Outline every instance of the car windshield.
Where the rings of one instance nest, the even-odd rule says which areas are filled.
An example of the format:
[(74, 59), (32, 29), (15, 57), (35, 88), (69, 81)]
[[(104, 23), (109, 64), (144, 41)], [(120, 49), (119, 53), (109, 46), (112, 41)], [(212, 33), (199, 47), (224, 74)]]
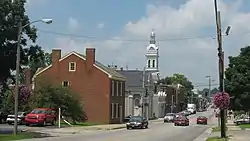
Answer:
[(205, 119), (207, 117), (203, 116), (200, 116), (197, 118), (201, 119)]
[(172, 113), (167, 113), (166, 116), (174, 116), (174, 114)]
[(45, 111), (47, 110), (43, 109), (35, 109), (30, 113), (33, 114), (45, 114)]
[(134, 122), (141, 122), (142, 121), (142, 117), (136, 116), (135, 117), (131, 117), (129, 121)]
[(18, 112), (19, 117), (21, 115), (23, 115), (23, 112)]

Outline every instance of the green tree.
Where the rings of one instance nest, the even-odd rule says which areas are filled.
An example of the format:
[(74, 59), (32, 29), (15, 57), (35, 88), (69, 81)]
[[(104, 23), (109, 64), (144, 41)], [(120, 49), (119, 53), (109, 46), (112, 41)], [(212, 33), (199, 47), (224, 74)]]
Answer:
[(229, 57), (229, 64), (227, 69), (226, 70), (225, 74), (226, 78), (225, 83), (225, 87), (226, 91), (230, 94), (231, 99), (231, 103), (230, 107), (233, 109), (238, 110), (250, 111), (250, 103), (249, 105), (250, 97), (250, 50), (250, 46), (248, 46), (244, 48), (241, 48), (240, 53), (239, 55), (234, 57), (232, 56)]
[[(2, 89), (1, 91), (3, 91), (8, 87), (7, 82), (9, 78), (13, 79), (12, 75), (11, 74), (11, 70), (15, 70), (16, 68), (16, 63), (17, 37), (19, 21), (21, 21), (22, 25), (26, 25), (30, 22), (29, 19), (28, 15), (25, 14), (25, 10), (24, 5), (26, 1), (25, 0), (15, 1), (12, 4), (12, 0), (5, 0), (0, 2), (0, 35), (0, 63), (2, 67), (1, 66), (0, 73), (0, 85)], [(30, 41), (35, 42), (37, 37), (36, 32), (36, 28), (30, 26), (26, 26), (22, 31), (21, 46), (21, 65), (23, 65), (27, 64), (28, 60), (28, 59), (23, 49), (24, 46), (27, 46), (27, 40), (32, 40)]]
[(160, 83), (167, 84), (167, 85), (176, 84), (181, 84), (185, 89), (186, 87), (186, 89), (191, 91), (193, 88), (194, 87), (191, 81), (188, 80), (186, 76), (185, 78), (185, 75), (181, 74), (173, 74), (173, 76), (168, 76), (161, 80), (160, 79)]
[(61, 87), (55, 87), (51, 85), (43, 85), (40, 89), (36, 90), (32, 96), (33, 96), (30, 103), (30, 107), (31, 109), (39, 107), (43, 107), (56, 108), (56, 109), (61, 108), (61, 109), (63, 116), (72, 120), (74, 125), (77, 121), (84, 121), (86, 117), (83, 115), (85, 115), (82, 104), (79, 100), (78, 95), (70, 90), (69, 88)]
[(192, 90), (194, 87), (191, 81), (189, 81), (187, 77), (184, 76), (186, 75), (180, 74), (173, 74), (172, 76), (168, 76), (163, 79), (160, 80), (159, 83), (170, 85), (175, 84), (173, 85), (180, 84), (183, 86), (182, 90), (184, 94), (184, 101), (185, 105), (191, 101), (191, 97), (194, 101), (194, 95), (192, 91)]

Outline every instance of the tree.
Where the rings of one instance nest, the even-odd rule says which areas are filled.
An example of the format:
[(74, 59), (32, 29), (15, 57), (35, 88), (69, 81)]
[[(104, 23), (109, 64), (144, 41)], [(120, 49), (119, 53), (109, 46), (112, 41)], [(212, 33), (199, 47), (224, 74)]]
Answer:
[(183, 86), (184, 98), (185, 99), (184, 103), (187, 104), (190, 100), (190, 98), (194, 99), (194, 96), (192, 90), (194, 87), (191, 81), (188, 80), (186, 76), (185, 78), (185, 75), (181, 74), (173, 74), (173, 76), (168, 76), (163, 79), (160, 80), (159, 83), (170, 85), (175, 84), (173, 85), (180, 84)]
[(232, 56), (229, 57), (229, 66), (226, 70), (225, 75), (226, 76), (225, 85), (226, 92), (228, 92), (229, 93), (231, 98), (230, 107), (235, 110), (240, 110), (249, 111), (250, 109), (249, 100), (250, 102), (250, 56), (250, 46), (248, 46), (244, 48), (241, 48), (240, 53), (239, 55), (234, 57)]
[(40, 89), (36, 90), (32, 96), (32, 98), (30, 104), (30, 108), (44, 107), (53, 108), (57, 108), (55, 109), (61, 108), (62, 113), (66, 118), (70, 118), (73, 122), (74, 125), (77, 121), (82, 121), (86, 120), (85, 113), (84, 113), (82, 104), (79, 100), (78, 95), (76, 94), (68, 88), (62, 87), (57, 86), (55, 87), (51, 85), (43, 85)]
[(163, 79), (160, 80), (160, 83), (167, 84), (167, 85), (176, 84), (180, 84), (186, 89), (190, 91), (192, 90), (194, 86), (193, 86), (192, 82), (187, 79), (188, 78), (184, 76), (186, 75), (180, 74), (173, 74), (173, 76), (168, 77), (170, 76), (168, 76)]
[[(28, 15), (25, 14), (25, 10), (24, 5), (26, 1), (25, 0), (15, 1), (14, 0), (13, 4), (11, 0), (6, 0), (0, 2), (0, 35), (0, 63), (2, 67), (1, 66), (0, 73), (0, 85), (2, 89), (2, 90), (6, 90), (7, 86), (8, 88), (7, 82), (9, 78), (13, 79), (12, 75), (11, 74), (11, 70), (15, 70), (16, 68), (16, 56), (17, 44), (18, 22), (21, 21), (23, 26), (30, 22), (29, 19)], [(20, 55), (21, 62), (20, 60), (21, 65), (27, 64), (28, 60), (27, 56), (25, 54), (23, 47), (28, 45), (27, 44), (27, 40), (32, 40), (30, 41), (35, 42), (37, 37), (36, 32), (36, 28), (30, 26), (26, 26), (22, 31), (21, 36), (22, 34), (21, 41), (21, 57)]]

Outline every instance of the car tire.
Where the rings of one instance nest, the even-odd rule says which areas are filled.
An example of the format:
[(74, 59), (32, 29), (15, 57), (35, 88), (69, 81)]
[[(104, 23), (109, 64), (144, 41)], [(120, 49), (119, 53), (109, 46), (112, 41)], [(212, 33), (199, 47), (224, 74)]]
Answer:
[(177, 126), (176, 122), (174, 125), (175, 126)]
[(55, 118), (53, 121), (52, 119), (51, 125), (54, 126), (55, 124), (55, 120), (56, 122)]
[(148, 125), (146, 125), (145, 127), (147, 130), (148, 126)]
[(132, 128), (128, 127), (127, 126), (127, 130), (130, 130)]
[(45, 118), (42, 124), (42, 126), (46, 126), (47, 125), (46, 120)]

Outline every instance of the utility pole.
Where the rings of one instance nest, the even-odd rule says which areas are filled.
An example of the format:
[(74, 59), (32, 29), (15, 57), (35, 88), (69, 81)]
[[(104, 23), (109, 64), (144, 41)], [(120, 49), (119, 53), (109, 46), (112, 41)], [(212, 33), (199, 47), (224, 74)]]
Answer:
[(142, 97), (142, 114), (145, 118), (146, 116), (144, 112), (145, 110), (144, 111), (145, 105), (145, 98), (146, 94), (145, 83), (145, 66), (143, 69), (143, 80), (142, 85), (144, 86), (142, 86), (144, 91)]
[[(218, 50), (219, 66), (219, 85), (220, 83), (219, 88), (221, 93), (223, 94), (224, 87), (223, 83), (224, 85), (224, 61), (222, 47), (222, 42), (221, 25), (221, 20), (220, 11), (217, 10), (217, 0), (214, 0), (215, 14), (216, 20), (217, 34), (218, 46)], [(221, 138), (225, 138), (226, 137), (225, 124), (225, 110), (223, 109), (220, 110), (221, 126)]]
[(211, 83), (212, 79), (211, 81), (211, 76), (206, 76), (207, 79), (208, 77), (209, 85), (208, 84), (209, 88), (207, 89), (209, 89), (208, 94), (209, 97), (211, 94)]

